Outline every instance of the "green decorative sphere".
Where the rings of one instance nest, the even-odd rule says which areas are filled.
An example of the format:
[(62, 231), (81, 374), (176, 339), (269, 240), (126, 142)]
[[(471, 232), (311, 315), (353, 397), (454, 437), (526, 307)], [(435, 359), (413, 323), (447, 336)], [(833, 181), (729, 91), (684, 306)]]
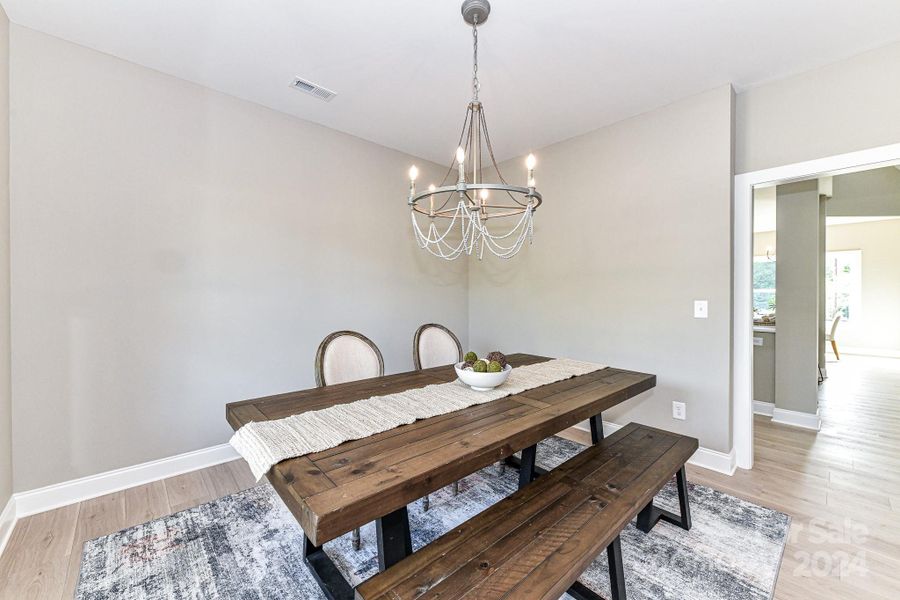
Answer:
[(469, 351), (464, 356), (464, 361), (467, 362), (471, 362), (473, 363), (478, 360), (478, 356), (475, 352)]
[(489, 369), (487, 363), (483, 360), (477, 360), (473, 365), (473, 370), (476, 372), (485, 372)]
[(491, 361), (488, 365), (487, 368), (487, 372), (500, 372), (504, 369), (503, 368), (499, 362), (495, 361)]

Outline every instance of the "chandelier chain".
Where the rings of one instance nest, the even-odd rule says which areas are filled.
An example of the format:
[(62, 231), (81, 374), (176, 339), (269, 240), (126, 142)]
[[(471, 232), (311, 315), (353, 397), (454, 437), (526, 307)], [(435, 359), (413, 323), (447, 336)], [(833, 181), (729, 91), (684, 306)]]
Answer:
[(477, 17), (475, 17), (472, 28), (473, 30), (473, 101), (478, 101), (479, 97), (480, 83), (478, 77), (478, 24)]

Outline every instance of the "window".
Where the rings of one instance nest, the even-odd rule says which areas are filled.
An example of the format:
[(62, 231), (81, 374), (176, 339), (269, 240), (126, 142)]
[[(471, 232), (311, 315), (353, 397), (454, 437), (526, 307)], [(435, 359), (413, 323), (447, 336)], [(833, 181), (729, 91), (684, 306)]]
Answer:
[(754, 257), (753, 274), (753, 305), (754, 313), (759, 314), (770, 314), (775, 312), (776, 300), (776, 261), (764, 256)]
[(839, 313), (846, 322), (859, 318), (861, 301), (861, 250), (856, 250), (826, 252), (826, 270), (825, 274), (826, 290), (826, 321), (830, 322)]

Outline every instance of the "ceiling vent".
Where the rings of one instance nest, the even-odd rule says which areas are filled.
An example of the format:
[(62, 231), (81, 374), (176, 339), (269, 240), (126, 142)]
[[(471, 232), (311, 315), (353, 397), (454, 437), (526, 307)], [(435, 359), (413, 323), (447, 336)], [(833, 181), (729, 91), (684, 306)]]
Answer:
[(337, 94), (335, 92), (304, 79), (295, 76), (291, 83), (292, 88), (311, 95), (325, 101), (329, 101)]

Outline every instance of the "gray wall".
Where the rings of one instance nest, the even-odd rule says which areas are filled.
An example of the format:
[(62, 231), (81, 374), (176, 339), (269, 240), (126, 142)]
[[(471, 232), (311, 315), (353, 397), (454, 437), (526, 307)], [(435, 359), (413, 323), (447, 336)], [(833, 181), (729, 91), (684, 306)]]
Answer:
[[(730, 451), (731, 213), (732, 90), (726, 86), (535, 152), (538, 159), (537, 181), (546, 201), (536, 216), (534, 249), (527, 247), (514, 261), (486, 261), (470, 266), (470, 340), (476, 350), (501, 349), (577, 357), (658, 374), (658, 388), (603, 416), (619, 423), (636, 421), (698, 436), (703, 446), (725, 452)], [(502, 165), (508, 180), (525, 177), (522, 158)], [(684, 422), (671, 419), (671, 400), (687, 401), (688, 417)], [(709, 299), (709, 320), (693, 319), (693, 300)]]
[(827, 204), (827, 216), (900, 216), (900, 170), (894, 167), (883, 168), (842, 175), (833, 177), (832, 197)]
[(777, 269), (776, 273), (777, 305), (776, 362), (775, 377), (775, 402), (777, 408), (815, 414), (817, 405), (817, 377), (819, 320), (818, 316), (819, 284), (819, 221), (820, 203), (817, 179), (777, 186)]
[[(14, 488), (19, 491), (226, 442), (231, 432), (224, 420), (225, 402), (314, 386), (312, 367), (316, 345), (328, 332), (346, 327), (364, 332), (382, 348), (388, 372), (412, 369), (411, 344), (415, 327), (426, 322), (443, 322), (467, 341), (466, 260), (447, 265), (416, 248), (408, 223), (406, 171), (414, 158), (14, 25), (11, 52), (12, 227), (13, 231), (12, 286)], [(424, 182), (438, 177), (443, 169), (417, 160)]]
[(753, 389), (754, 401), (775, 403), (775, 380), (776, 358), (775, 349), (776, 333), (754, 331), (753, 337), (762, 339), (762, 346), (754, 346), (753, 367), (754, 371), (753, 376), (754, 385)]
[(10, 286), (9, 263), (10, 236), (9, 219), (10, 209), (9, 192), (9, 20), (0, 6), (0, 512), (6, 504), (12, 491), (11, 420), (10, 359)]
[(750, 89), (738, 95), (736, 102), (736, 130), (735, 171), (741, 173), (900, 142), (900, 58), (900, 42), (812, 71)]

